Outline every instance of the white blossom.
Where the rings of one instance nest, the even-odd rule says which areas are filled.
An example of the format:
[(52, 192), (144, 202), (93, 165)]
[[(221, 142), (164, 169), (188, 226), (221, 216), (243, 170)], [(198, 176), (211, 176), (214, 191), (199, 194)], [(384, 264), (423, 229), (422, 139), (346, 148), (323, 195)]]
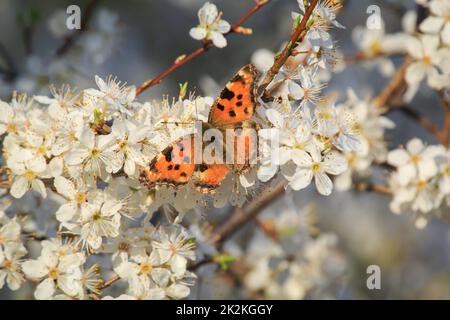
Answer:
[(196, 27), (190, 30), (190, 36), (197, 40), (211, 40), (216, 47), (221, 48), (225, 47), (227, 43), (226, 39), (223, 34), (229, 32), (231, 27), (229, 23), (221, 18), (222, 13), (220, 13), (215, 5), (208, 2), (206, 2), (198, 12), (198, 16), (200, 24)]

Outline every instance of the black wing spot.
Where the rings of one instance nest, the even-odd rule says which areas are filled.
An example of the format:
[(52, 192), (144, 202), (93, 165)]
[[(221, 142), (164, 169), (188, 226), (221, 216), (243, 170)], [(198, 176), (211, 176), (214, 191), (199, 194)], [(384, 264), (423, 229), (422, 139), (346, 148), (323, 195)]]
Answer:
[(185, 177), (187, 177), (187, 174), (185, 172), (181, 172), (180, 176)]
[(241, 107), (243, 105), (242, 101), (238, 101), (236, 104), (237, 107)]
[(222, 104), (218, 103), (217, 104), (217, 108), (222, 111), (224, 111), (224, 106)]
[(236, 117), (236, 114), (234, 110), (230, 110), (229, 112), (229, 116), (232, 117)]
[(241, 95), (240, 93), (237, 97), (238, 100), (241, 100), (243, 97), (242, 93)]
[(220, 96), (220, 98), (229, 100), (233, 99), (235, 95), (234, 92), (230, 91), (227, 87), (225, 87)]
[(167, 168), (169, 171), (173, 169), (173, 165), (169, 165)]
[(249, 112), (248, 107), (244, 108), (244, 113), (248, 114)]
[(198, 164), (195, 166), (195, 170), (198, 171), (203, 172), (207, 170), (208, 168), (209, 167), (205, 164)]
[(174, 167), (174, 170), (179, 170), (180, 169), (180, 165), (178, 164), (177, 163)]
[(162, 154), (164, 155), (167, 162), (171, 162), (172, 160), (172, 156), (173, 146), (171, 146), (169, 147), (164, 150), (163, 150)]

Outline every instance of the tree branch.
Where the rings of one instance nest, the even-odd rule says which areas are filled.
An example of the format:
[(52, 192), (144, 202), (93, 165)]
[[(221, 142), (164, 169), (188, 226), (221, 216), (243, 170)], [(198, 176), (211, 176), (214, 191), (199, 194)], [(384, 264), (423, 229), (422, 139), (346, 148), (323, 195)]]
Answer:
[(279, 182), (274, 188), (268, 187), (260, 194), (258, 198), (248, 203), (242, 208), (237, 208), (226, 218), (224, 223), (219, 225), (213, 232), (210, 237), (210, 242), (214, 244), (218, 247), (222, 245), (224, 241), (230, 237), (248, 222), (257, 216), (259, 213), (276, 199), (285, 193), (285, 187), (283, 182)]
[[(136, 90), (136, 95), (140, 94), (147, 89), (151, 87), (160, 83), (165, 78), (170, 74), (177, 69), (190, 61), (201, 54), (205, 52), (212, 47), (211, 41), (207, 41), (204, 45), (188, 55), (181, 56), (181, 58), (177, 58), (173, 64), (166, 70), (154, 78), (146, 81), (141, 84)], [(230, 31), (223, 35), (227, 36), (233, 33), (239, 32), (239, 29), (242, 25), (245, 22), (255, 13), (272, 0), (255, 0), (256, 3), (254, 7), (244, 15), (235, 23), (231, 27)]]
[(99, 290), (103, 290), (107, 288), (116, 282), (121, 279), (119, 275), (116, 274), (113, 276), (108, 280), (99, 286)]
[(445, 91), (441, 90), (442, 91), (438, 91), (439, 96), (441, 100), (444, 114), (444, 123), (442, 128), (438, 136), (440, 139), (441, 143), (445, 145), (447, 147), (449, 147), (450, 143), (449, 144), (450, 136), (449, 138), (450, 132), (450, 106), (448, 98)]
[(272, 81), (281, 68), (292, 54), (292, 50), (299, 44), (297, 43), (302, 41), (306, 34), (308, 29), (307, 23), (314, 9), (317, 4), (318, 0), (311, 0), (309, 5), (306, 9), (305, 13), (301, 20), (299, 24), (291, 35), (288, 43), (282, 51), (276, 58), (274, 63), (266, 74), (264, 78), (261, 82), (258, 89), (258, 94), (261, 95)]
[(402, 106), (397, 108), (393, 108), (392, 111), (398, 111), (402, 113), (408, 117), (414, 120), (418, 124), (425, 129), (439, 140), (440, 131), (438, 127), (431, 121), (414, 110), (405, 106)]
[(389, 104), (402, 89), (405, 85), (404, 77), (407, 69), (410, 65), (412, 63), (412, 59), (410, 57), (406, 57), (403, 63), (391, 79), (390, 81), (384, 88), (381, 92), (373, 101), (373, 105), (378, 108), (385, 107)]

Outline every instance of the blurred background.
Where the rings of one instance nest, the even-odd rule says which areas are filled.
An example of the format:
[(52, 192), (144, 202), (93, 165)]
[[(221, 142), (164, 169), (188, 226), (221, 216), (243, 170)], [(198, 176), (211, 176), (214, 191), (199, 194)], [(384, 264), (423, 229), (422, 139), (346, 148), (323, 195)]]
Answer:
[[(110, 74), (129, 84), (137, 85), (165, 70), (178, 56), (194, 51), (200, 44), (189, 36), (189, 29), (198, 23), (197, 12), (205, 0), (110, 0), (106, 1), (24, 0), (0, 0), (0, 98), (8, 102), (14, 90), (31, 94), (47, 94), (50, 82), (57, 87), (66, 83), (81, 89), (95, 86), (94, 75), (104, 77)], [(448, 222), (435, 219), (423, 230), (416, 230), (412, 215), (396, 216), (389, 211), (389, 197), (377, 194), (350, 192), (343, 193), (335, 192), (329, 197), (319, 196), (313, 188), (297, 193), (293, 200), (299, 208), (315, 201), (319, 227), (322, 231), (336, 233), (338, 245), (346, 260), (345, 283), (336, 295), (337, 299), (450, 299), (450, 235)], [(223, 49), (213, 49), (173, 73), (160, 84), (143, 93), (138, 100), (159, 99), (163, 94), (174, 95), (178, 94), (178, 84), (188, 81), (190, 89), (201, 95), (215, 95), (238, 68), (251, 61), (252, 53), (263, 48), (276, 52), (288, 37), (292, 26), (290, 11), (299, 11), (295, 0), (274, 0), (244, 24), (253, 29), (253, 36), (231, 35), (228, 39), (228, 46)], [(347, 29), (333, 29), (334, 38), (344, 56), (352, 56), (358, 51), (352, 40), (352, 28), (366, 23), (368, 6), (374, 4), (380, 6), (387, 33), (402, 31), (402, 17), (409, 10), (415, 10), (415, 2), (411, 0), (381, 1), (347, 0), (338, 19)], [(352, 88), (361, 96), (378, 93), (389, 80), (375, 68), (367, 68), (357, 64), (333, 75), (326, 91), (337, 91), (344, 100), (347, 88)], [(397, 128), (387, 137), (391, 148), (415, 136), (419, 136), (430, 142), (435, 142), (422, 129), (399, 114), (391, 113), (390, 117), (397, 123)], [(61, 48), (73, 32), (65, 28), (66, 8), (72, 4), (78, 4), (83, 12), (90, 6), (88, 24), (67, 50)], [(212, 0), (224, 13), (223, 18), (231, 23), (235, 21), (254, 5), (253, 0)], [(440, 124), (434, 95), (430, 92), (422, 91), (412, 102), (411, 107), (428, 115)], [(368, 290), (366, 286), (367, 275), (366, 268), (370, 265), (379, 265), (381, 269), (381, 290)], [(286, 199), (281, 199), (268, 210), (277, 213)], [(9, 292), (2, 290), (0, 296), (4, 298)], [(397, 66), (402, 61), (393, 59)]]

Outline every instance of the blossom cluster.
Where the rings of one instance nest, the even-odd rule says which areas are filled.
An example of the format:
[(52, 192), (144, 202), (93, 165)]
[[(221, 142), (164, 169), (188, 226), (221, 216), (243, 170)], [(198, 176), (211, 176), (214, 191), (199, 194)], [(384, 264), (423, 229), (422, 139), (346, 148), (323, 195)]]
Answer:
[(438, 209), (442, 207), (445, 210), (450, 207), (450, 151), (441, 145), (427, 145), (417, 137), (407, 142), (406, 148), (400, 148), (389, 152), (387, 160), (390, 165), (394, 166), (396, 170), (390, 175), (389, 182), (394, 193), (390, 207), (393, 212), (398, 214), (407, 209), (412, 209), (416, 213), (416, 225), (422, 229), (430, 218), (430, 211)]
[(244, 264), (248, 270), (244, 277), (244, 285), (250, 296), (256, 292), (263, 292), (264, 297), (270, 299), (302, 299), (306, 297), (313, 298), (316, 291), (332, 293), (332, 283), (337, 283), (341, 280), (346, 268), (345, 261), (337, 248), (337, 239), (334, 234), (326, 233), (320, 233), (315, 223), (314, 208), (311, 204), (299, 210), (290, 200), (276, 215), (272, 212), (263, 212), (260, 221), (275, 236), (271, 237), (261, 231), (256, 232), (247, 244), (242, 256)]
[[(342, 68), (340, 54), (330, 34), (331, 27), (344, 28), (336, 19), (341, 7), (338, 1), (319, 1), (307, 23), (303, 38), (257, 101), (256, 113), (251, 120), (258, 129), (257, 161), (246, 170), (230, 171), (214, 192), (206, 193), (190, 184), (176, 186), (163, 184), (148, 188), (140, 183), (140, 174), (160, 152), (180, 138), (192, 134), (199, 135), (195, 123), (206, 123), (213, 101), (212, 97), (189, 94), (183, 85), (178, 97), (141, 102), (136, 98), (136, 88), (111, 77), (103, 78), (95, 76), (96, 87), (79, 91), (65, 85), (60, 88), (50, 87), (51, 95), (30, 95), (14, 93), (10, 102), (0, 101), (0, 133), (2, 140), (1, 198), (8, 201), (0, 202), (0, 289), (6, 285), (16, 291), (27, 281), (35, 282), (34, 298), (39, 299), (179, 299), (189, 296), (198, 276), (191, 267), (193, 261), (222, 259), (221, 253), (208, 240), (209, 230), (200, 229), (201, 214), (211, 202), (216, 209), (229, 205), (241, 207), (263, 186), (282, 182), (288, 191), (298, 191), (314, 185), (321, 195), (329, 196), (335, 188), (342, 191), (351, 189), (358, 180), (369, 178), (375, 165), (384, 164), (395, 168), (388, 178), (393, 195), (390, 209), (397, 214), (409, 207), (418, 213), (417, 226), (424, 226), (431, 211), (450, 206), (450, 151), (442, 145), (427, 145), (417, 138), (410, 140), (405, 148), (389, 151), (384, 134), (396, 126), (385, 114), (387, 109), (376, 107), (372, 96), (359, 97), (351, 88), (344, 99), (336, 94), (324, 91), (332, 72)], [(314, 296), (314, 292), (339, 278), (345, 268), (334, 234), (318, 234), (311, 220), (311, 207), (299, 211), (293, 204), (275, 215), (269, 210), (261, 215), (261, 227), (243, 247), (233, 243), (227, 247), (245, 267), (241, 281), (248, 296), (262, 292), (265, 297), (296, 299)], [(356, 29), (354, 36), (363, 55), (379, 63), (387, 75), (394, 69), (386, 55), (409, 54), (412, 61), (406, 70), (405, 79), (409, 87), (408, 97), (412, 98), (424, 78), (434, 91), (450, 87), (448, 7), (443, 0), (427, 1), (431, 15), (420, 24), (418, 33), (405, 25), (405, 32), (394, 35), (386, 35), (383, 27), (378, 30)], [(227, 45), (225, 37), (231, 27), (214, 4), (207, 3), (198, 11), (200, 25), (190, 30), (191, 37), (221, 48)], [(264, 77), (277, 55), (265, 49), (256, 51), (251, 60)], [(51, 212), (43, 229), (53, 229), (47, 234), (28, 222), (42, 212)], [(297, 0), (300, 13), (292, 12), (293, 26), (297, 27), (306, 14), (305, 1)], [(106, 25), (98, 32), (113, 33), (117, 21), (114, 15), (106, 15)], [(84, 44), (89, 47), (100, 42), (92, 31)], [(110, 288), (116, 281), (124, 286), (117, 288)], [(28, 243), (39, 241), (38, 250)], [(52, 20), (54, 31), (58, 21)]]
[[(2, 237), (2, 271), (12, 289), (17, 289), (26, 278), (38, 283), (34, 295), (38, 299), (61, 298), (87, 298), (99, 295), (103, 283), (97, 275), (99, 267), (95, 262), (88, 267), (89, 255), (111, 253), (111, 267), (117, 277), (129, 284), (127, 292), (118, 298), (182, 298), (188, 295), (196, 275), (187, 270), (188, 260), (194, 260), (195, 241), (180, 224), (171, 224), (156, 229), (150, 225), (137, 227), (132, 224), (145, 215), (144, 222), (161, 207), (166, 211), (174, 209), (178, 216), (168, 222), (179, 222), (186, 211), (203, 206), (205, 195), (188, 186), (175, 188), (163, 186), (150, 190), (139, 184), (139, 172), (167, 145), (180, 137), (192, 133), (194, 121), (207, 121), (211, 98), (181, 95), (177, 98), (143, 103), (136, 100), (136, 88), (122, 83), (111, 77), (105, 79), (95, 76), (97, 87), (78, 91), (66, 86), (51, 89), (51, 96), (15, 94), (10, 102), (0, 102), (0, 134), (4, 135), (3, 142), (4, 169), (10, 183), (9, 195), (20, 200), (32, 193), (56, 206), (53, 218), (56, 222), (58, 236), (41, 242), (41, 252), (36, 259), (20, 260), (28, 253), (20, 241), (20, 230), (15, 227), (14, 236)], [(361, 144), (359, 132), (353, 128), (354, 122), (348, 119), (349, 113), (331, 103), (318, 103), (323, 83), (319, 80), (317, 68), (326, 68), (325, 60), (334, 48), (327, 32), (329, 23), (341, 26), (335, 20), (335, 8), (324, 2), (317, 9), (305, 39), (311, 45), (309, 54), (295, 57), (281, 72), (275, 88), (269, 87), (275, 99), (271, 102), (261, 100), (255, 120), (261, 125), (260, 135), (266, 148), (260, 149), (262, 162), (243, 174), (231, 173), (213, 195), (215, 207), (224, 206), (228, 200), (234, 205), (242, 205), (259, 183), (281, 178), (295, 191), (306, 187), (314, 177), (319, 191), (326, 195), (331, 193), (332, 183), (327, 174), (340, 174), (346, 170), (347, 162), (342, 153), (355, 151)], [(207, 4), (199, 11), (201, 26), (208, 28), (214, 23), (224, 34), (227, 23), (221, 20), (215, 6)], [(223, 39), (213, 28), (205, 33), (218, 46)], [(275, 150), (275, 135), (280, 135), (279, 149)], [(14, 219), (1, 229), (13, 229)], [(274, 162), (270, 158), (272, 154), (284, 155)]]
[(12, 290), (18, 290), (25, 280), (21, 272), (21, 264), (23, 257), (27, 254), (27, 250), (23, 244), (21, 238), (21, 226), (16, 217), (12, 219), (8, 218), (3, 211), (0, 211), (0, 290), (5, 284)]
[(417, 15), (415, 11), (408, 11), (403, 18), (402, 22), (404, 31), (391, 34), (386, 34), (382, 16), (376, 17), (381, 20), (379, 28), (356, 27), (353, 31), (353, 38), (360, 51), (361, 55), (368, 59), (366, 65), (371, 66), (376, 65), (384, 75), (392, 75), (396, 68), (389, 56), (406, 54), (410, 57), (411, 62), (406, 69), (405, 78), (408, 88), (404, 97), (404, 101), (411, 101), (419, 89), (421, 82), (425, 80), (428, 87), (434, 90), (441, 90), (450, 88), (450, 67), (448, 63), (450, 59), (450, 51), (448, 47), (450, 36), (450, 26), (446, 18), (450, 12), (450, 7), (447, 0), (433, 0), (429, 1), (416, 1), (430, 11), (429, 15), (417, 25)]

